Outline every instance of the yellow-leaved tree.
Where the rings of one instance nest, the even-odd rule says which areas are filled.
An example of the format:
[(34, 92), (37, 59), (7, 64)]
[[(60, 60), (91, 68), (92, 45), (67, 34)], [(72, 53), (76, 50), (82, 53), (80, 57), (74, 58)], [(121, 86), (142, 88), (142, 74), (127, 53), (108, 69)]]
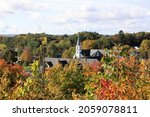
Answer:
[(28, 63), (32, 61), (32, 54), (29, 48), (25, 47), (27, 48), (24, 48), (23, 53), (22, 53), (20, 58), (22, 62), (24, 62), (28, 64)]
[(85, 40), (84, 42), (83, 40), (82, 49), (92, 49), (94, 44), (96, 43), (96, 40)]

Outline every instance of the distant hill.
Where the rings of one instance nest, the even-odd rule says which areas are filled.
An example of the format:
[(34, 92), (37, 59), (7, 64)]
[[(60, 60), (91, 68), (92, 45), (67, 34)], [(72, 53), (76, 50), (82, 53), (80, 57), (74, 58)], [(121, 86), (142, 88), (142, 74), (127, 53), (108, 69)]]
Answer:
[(5, 37), (13, 37), (17, 35), (18, 34), (0, 34), (0, 36)]

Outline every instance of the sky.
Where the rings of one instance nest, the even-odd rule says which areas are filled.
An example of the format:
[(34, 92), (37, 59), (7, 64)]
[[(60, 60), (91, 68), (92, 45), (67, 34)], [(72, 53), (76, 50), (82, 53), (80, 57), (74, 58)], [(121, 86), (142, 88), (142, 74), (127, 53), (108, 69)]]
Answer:
[(97, 32), (101, 34), (115, 34), (119, 32), (119, 30), (123, 30), (125, 32), (130, 32), (130, 33), (143, 31), (150, 32), (150, 0), (0, 0), (0, 34), (9, 34), (32, 33), (36, 33), (59, 34), (71, 34), (83, 31)]

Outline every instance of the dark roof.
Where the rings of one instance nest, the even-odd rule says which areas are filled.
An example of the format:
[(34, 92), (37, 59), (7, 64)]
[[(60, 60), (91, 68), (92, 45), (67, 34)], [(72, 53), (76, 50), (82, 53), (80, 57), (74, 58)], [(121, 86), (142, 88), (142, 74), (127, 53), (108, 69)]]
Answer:
[(58, 58), (54, 58), (46, 57), (45, 60), (51, 67), (51, 63), (53, 67), (54, 65), (58, 64), (58, 62), (64, 63), (63, 64), (67, 62), (68, 64), (70, 60), (71, 59)]
[(53, 65), (51, 61), (48, 61), (47, 63), (49, 66), (50, 67), (54, 66)]
[(90, 56), (90, 49), (86, 50), (82, 50), (81, 52), (83, 56), (88, 56), (86, 57)]
[(65, 60), (61, 60), (59, 61), (58, 61), (63, 67), (67, 64), (69, 63)]

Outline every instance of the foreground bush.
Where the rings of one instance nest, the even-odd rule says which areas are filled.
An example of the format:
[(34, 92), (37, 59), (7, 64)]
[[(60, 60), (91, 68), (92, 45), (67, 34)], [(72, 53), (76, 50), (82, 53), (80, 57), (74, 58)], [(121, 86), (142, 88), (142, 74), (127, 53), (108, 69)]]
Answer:
[(96, 62), (90, 65), (85, 62), (81, 67), (79, 61), (71, 61), (67, 66), (63, 67), (59, 64), (46, 70), (43, 77), (39, 73), (38, 69), (32, 69), (32, 75), (30, 75), (24, 71), (23, 67), (15, 64), (7, 64), (4, 60), (0, 60), (0, 99), (12, 99), (37, 100), (37, 99), (41, 100), (46, 99), (46, 100), (51, 99), (59, 100), (66, 99), (81, 99), (104, 100), (121, 100), (119, 99), (128, 100), (150, 100), (150, 60), (137, 60), (134, 56), (126, 57), (104, 56), (100, 62)]
[(0, 99), (9, 99), (11, 95), (15, 89), (16, 88), (22, 84), (29, 75), (29, 74), (24, 71), (22, 66), (15, 64), (8, 64), (2, 59), (0, 59)]
[(116, 100), (120, 99), (129, 100), (150, 99), (150, 70), (149, 65), (150, 67), (150, 61), (148, 60), (138, 60), (133, 56), (120, 58), (105, 56), (101, 62), (102, 65), (100, 66), (102, 67), (104, 71), (99, 73), (95, 75), (91, 74), (90, 80), (89, 81), (86, 86), (88, 99), (92, 99), (111, 100)]

